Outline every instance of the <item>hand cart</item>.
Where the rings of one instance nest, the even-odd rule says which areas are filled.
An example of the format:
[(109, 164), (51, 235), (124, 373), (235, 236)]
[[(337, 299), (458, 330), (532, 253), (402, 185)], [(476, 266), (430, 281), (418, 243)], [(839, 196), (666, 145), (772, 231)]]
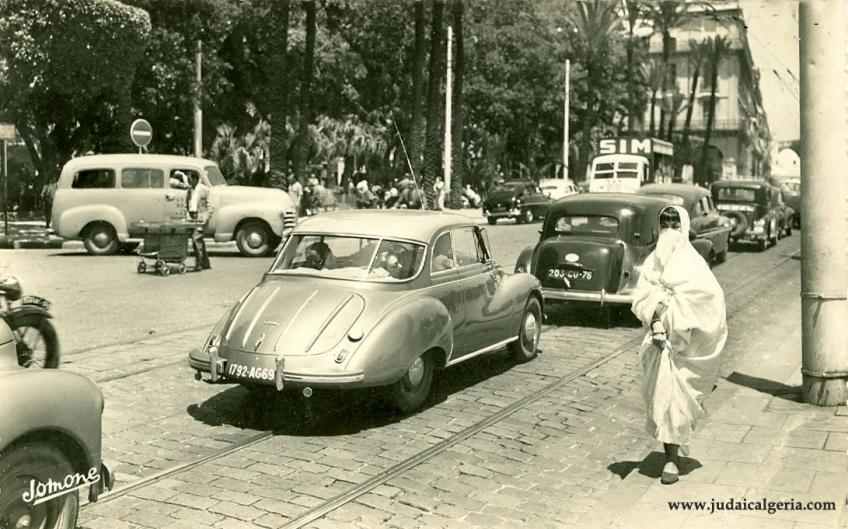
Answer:
[(195, 230), (202, 226), (203, 222), (191, 221), (183, 222), (153, 223), (140, 222), (133, 224), (133, 229), (143, 232), (143, 245), (138, 254), (140, 258), (137, 268), (138, 273), (144, 273), (151, 270), (160, 275), (167, 276), (174, 270), (183, 275), (187, 270), (185, 261), (189, 255), (189, 245)]

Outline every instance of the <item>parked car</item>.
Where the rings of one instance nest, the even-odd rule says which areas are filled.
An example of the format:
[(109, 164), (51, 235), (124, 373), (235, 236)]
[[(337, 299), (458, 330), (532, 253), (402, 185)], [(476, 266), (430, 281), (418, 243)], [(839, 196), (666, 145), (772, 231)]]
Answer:
[(15, 341), (8, 326), (0, 320), (0, 453), (0, 526), (17, 528), (34, 527), (72, 529), (76, 527), (80, 489), (87, 489), (89, 501), (97, 501), (99, 495), (113, 486), (113, 476), (101, 459), (101, 417), (104, 402), (100, 389), (86, 377), (66, 371), (26, 369), (18, 365)]
[(548, 196), (551, 200), (555, 200), (576, 194), (578, 194), (578, 190), (574, 182), (570, 179), (543, 179), (539, 181), (539, 185), (543, 193)]
[(729, 219), (721, 215), (714, 205), (710, 191), (694, 185), (674, 183), (665, 184), (649, 184), (641, 187), (637, 193), (663, 198), (676, 205), (684, 207), (688, 211), (690, 218), (690, 227), (695, 238), (709, 241), (710, 245), (707, 253), (709, 264), (722, 263), (726, 260), (730, 244), (731, 224)]
[(792, 227), (800, 229), (801, 225), (801, 183), (800, 179), (790, 179), (783, 182), (782, 187), (783, 200), (785, 204), (793, 209), (794, 213), (792, 220)]
[(490, 191), (483, 204), (483, 215), (486, 216), (489, 224), (495, 224), (500, 217), (514, 219), (519, 223), (530, 223), (538, 218), (542, 218), (546, 216), (551, 199), (543, 193), (540, 187), (532, 181), (508, 181), (501, 184)]
[[(564, 198), (553, 204), (541, 230), (541, 237), (537, 244), (522, 251), (516, 264), (515, 273), (529, 272), (540, 281), (546, 308), (559, 302), (599, 304), (607, 320), (610, 306), (632, 304), (632, 296), (638, 277), (638, 267), (655, 247), (659, 231), (659, 212), (671, 203), (667, 199), (628, 193), (588, 193)], [(710, 241), (696, 240), (692, 243), (706, 259)]]
[(282, 190), (228, 185), (215, 162), (199, 158), (162, 155), (119, 154), (82, 156), (66, 162), (59, 178), (52, 208), (52, 229), (66, 239), (82, 239), (88, 252), (95, 255), (114, 254), (131, 239), (140, 238), (144, 230), (137, 224), (185, 220), (186, 216), (186, 181), (194, 175), (211, 188), (210, 201), (214, 211), (205, 234), (219, 242), (235, 240), (241, 253), (248, 256), (268, 255), (278, 246), (284, 234), (294, 226), (297, 216), (296, 209), (287, 193)]
[(530, 273), (507, 275), (492, 258), (486, 229), (464, 215), (412, 210), (388, 211), (334, 211), (299, 223), (260, 282), (222, 317), (201, 349), (189, 354), (189, 366), (195, 370), (209, 373), (211, 382), (237, 382), (260, 394), (263, 387), (274, 387), (278, 390), (299, 389), (310, 395), (313, 388), (352, 388), (387, 386), (392, 403), (405, 414), (421, 407), (429, 395), (435, 371), (507, 346), (518, 361), (530, 361), (537, 353), (543, 308), (540, 284)]
[(711, 193), (719, 211), (731, 220), (732, 231), (731, 235), (733, 242), (746, 243), (756, 243), (762, 251), (772, 244), (776, 244), (782, 232), (791, 233), (791, 218), (786, 207), (781, 201), (779, 189), (765, 181), (753, 180), (722, 180), (711, 184)]

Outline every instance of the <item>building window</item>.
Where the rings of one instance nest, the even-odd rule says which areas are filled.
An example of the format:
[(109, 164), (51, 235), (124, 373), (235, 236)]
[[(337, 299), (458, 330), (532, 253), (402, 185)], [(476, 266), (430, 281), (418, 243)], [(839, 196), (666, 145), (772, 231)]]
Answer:
[(701, 67), (701, 85), (700, 92), (707, 92), (711, 91), (712, 87), (712, 69), (710, 65), (705, 61)]

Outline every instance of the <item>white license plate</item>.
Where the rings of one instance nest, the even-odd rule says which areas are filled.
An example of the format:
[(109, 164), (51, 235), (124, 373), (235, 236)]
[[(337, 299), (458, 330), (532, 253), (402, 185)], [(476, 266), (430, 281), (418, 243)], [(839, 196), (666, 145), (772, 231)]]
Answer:
[(267, 381), (271, 382), (274, 381), (275, 372), (274, 368), (263, 368), (255, 366), (251, 366), (230, 362), (227, 365), (226, 375), (232, 377)]
[(548, 278), (553, 279), (561, 279), (576, 280), (591, 281), (593, 277), (593, 270), (572, 270), (550, 269), (548, 271)]

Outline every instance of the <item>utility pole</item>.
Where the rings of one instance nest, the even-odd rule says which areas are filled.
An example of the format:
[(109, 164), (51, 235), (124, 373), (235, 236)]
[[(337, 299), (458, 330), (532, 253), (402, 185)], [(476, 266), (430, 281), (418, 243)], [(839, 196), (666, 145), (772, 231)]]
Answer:
[(3, 172), (4, 198), (4, 235), (8, 235), (8, 216), (9, 212), (8, 207), (8, 166), (7, 161), (8, 155), (7, 146), (7, 142), (4, 138), (2, 141), (3, 161), (2, 168)]
[(844, 329), (848, 318), (848, 256), (845, 250), (848, 213), (848, 181), (843, 174), (848, 162), (845, 141), (848, 131), (844, 89), (847, 84), (845, 48), (848, 44), (848, 31), (845, 0), (801, 0), (799, 12), (800, 61), (801, 189), (802, 230), (801, 237), (802, 264), (801, 269), (802, 352), (803, 398), (805, 402), (822, 406), (845, 405), (848, 397), (848, 333)]
[(564, 73), (564, 111), (563, 134), (563, 178), (568, 180), (569, 156), (569, 149), (568, 145), (569, 141), (569, 112), (570, 90), (570, 60), (566, 58)]
[(194, 153), (196, 157), (202, 157), (202, 111), (201, 107), (202, 87), (202, 77), (201, 73), (202, 55), (202, 41), (197, 39), (196, 64), (196, 82), (194, 98)]
[(451, 185), (452, 153), (452, 50), (452, 45), (453, 33), (452, 26), (447, 26), (447, 47), (446, 62), (447, 66), (446, 83), (445, 127), (444, 138), (444, 191), (446, 194), (450, 193)]

